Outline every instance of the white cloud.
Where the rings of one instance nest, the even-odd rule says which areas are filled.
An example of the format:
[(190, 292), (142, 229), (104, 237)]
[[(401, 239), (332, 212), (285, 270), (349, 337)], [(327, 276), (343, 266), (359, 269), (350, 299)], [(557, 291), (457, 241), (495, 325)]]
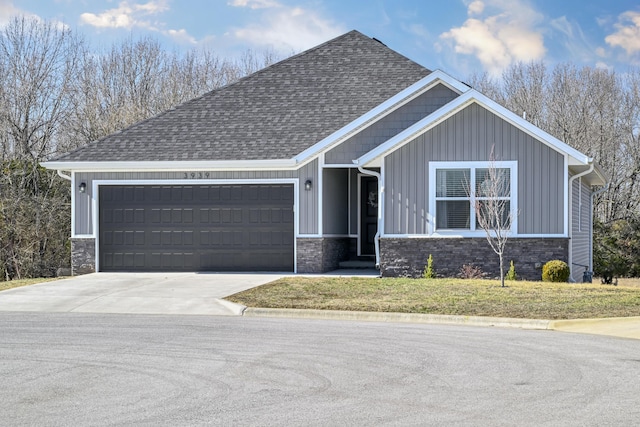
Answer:
[(485, 6), (483, 2), (479, 0), (475, 0), (468, 5), (468, 14), (469, 16), (482, 14), (481, 13), (485, 10), (484, 9)]
[(626, 51), (627, 55), (631, 56), (640, 51), (640, 12), (628, 11), (618, 16), (618, 21), (614, 26), (616, 30), (615, 32), (605, 37), (605, 42), (613, 47), (617, 46), (622, 48)]
[(242, 28), (232, 29), (229, 33), (236, 38), (256, 46), (269, 47), (285, 52), (300, 51), (315, 46), (344, 32), (343, 26), (338, 25), (314, 11), (298, 7), (291, 8), (281, 6), (264, 10), (260, 23), (251, 24)]
[(587, 63), (591, 63), (596, 60), (594, 56), (602, 56), (597, 49), (585, 34), (579, 24), (575, 21), (571, 21), (565, 16), (560, 17), (549, 21), (550, 28), (556, 32), (552, 36), (559, 41), (557, 44), (561, 44), (565, 48), (565, 53), (575, 60), (579, 60)]
[(197, 40), (193, 37), (189, 35), (185, 29), (175, 30), (170, 29), (164, 33), (176, 41), (182, 44), (197, 44)]
[[(494, 75), (498, 75), (510, 64), (515, 61), (530, 61), (542, 58), (546, 52), (541, 31), (537, 28), (543, 16), (523, 0), (486, 0), (485, 2), (475, 1), (468, 4), (468, 12), (469, 16), (481, 15), (476, 18), (469, 18), (459, 27), (453, 28), (440, 35), (440, 39), (445, 42), (452, 43), (456, 53), (475, 56), (481, 63), (485, 70)], [(441, 50), (443, 46), (435, 46)]]
[(98, 14), (88, 13), (84, 13), (80, 15), (81, 22), (98, 28), (123, 28), (130, 29), (134, 27), (138, 27), (152, 29), (156, 29), (154, 24), (144, 19), (150, 16), (156, 15), (169, 10), (166, 0), (152, 0), (147, 3), (142, 4), (132, 3), (125, 1), (120, 2), (117, 8), (107, 10)]
[(100, 29), (108, 28), (115, 29), (124, 29), (141, 28), (160, 33), (168, 37), (181, 44), (196, 44), (199, 42), (184, 29), (166, 29), (165, 24), (157, 21), (158, 16), (170, 10), (167, 0), (151, 0), (146, 3), (133, 3), (126, 0), (120, 2), (116, 8), (110, 9), (97, 14), (89, 13), (83, 13), (80, 17), (81, 22)]
[(232, 0), (228, 2), (228, 5), (236, 7), (248, 7), (252, 9), (261, 9), (266, 8), (281, 7), (280, 3), (272, 0)]
[(425, 25), (419, 24), (411, 24), (407, 25), (401, 24), (402, 28), (406, 31), (420, 39), (427, 39), (432, 38), (428, 30)]
[(0, 0), (0, 27), (6, 25), (9, 21), (10, 18), (14, 16), (19, 14), (23, 14), (24, 12), (14, 6), (12, 1), (8, 0)]
[(614, 69), (614, 67), (605, 63), (606, 62), (599, 61), (597, 63), (596, 61), (595, 67), (598, 69), (609, 71), (613, 71)]

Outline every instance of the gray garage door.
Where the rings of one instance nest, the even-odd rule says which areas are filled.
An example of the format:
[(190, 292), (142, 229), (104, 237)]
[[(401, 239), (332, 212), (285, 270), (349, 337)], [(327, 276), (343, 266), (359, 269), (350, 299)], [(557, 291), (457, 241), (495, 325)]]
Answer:
[(101, 186), (99, 193), (99, 271), (293, 271), (294, 243), (293, 185), (261, 185), (209, 185)]

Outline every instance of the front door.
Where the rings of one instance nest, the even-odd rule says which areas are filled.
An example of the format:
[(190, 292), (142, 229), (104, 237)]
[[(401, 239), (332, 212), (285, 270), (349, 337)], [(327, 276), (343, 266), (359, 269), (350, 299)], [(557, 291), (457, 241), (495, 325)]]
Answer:
[(360, 181), (361, 189), (360, 212), (360, 255), (375, 255), (375, 236), (377, 232), (378, 220), (378, 187), (377, 178), (369, 176), (362, 176)]

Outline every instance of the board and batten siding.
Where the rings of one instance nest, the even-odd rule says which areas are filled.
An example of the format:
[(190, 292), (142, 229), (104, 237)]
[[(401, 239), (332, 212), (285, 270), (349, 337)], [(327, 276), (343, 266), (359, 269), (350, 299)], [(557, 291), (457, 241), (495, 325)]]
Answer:
[(351, 164), (353, 160), (358, 158), (446, 104), (457, 97), (457, 93), (442, 84), (439, 84), (362, 130), (325, 154), (325, 164)]
[(563, 201), (564, 197), (564, 159), (562, 155), (479, 105), (474, 103), (385, 157), (384, 169), (385, 177), (385, 235), (424, 235), (428, 234), (429, 178), (429, 161), (489, 161), (491, 149), (495, 145), (496, 161), (518, 161), (518, 234), (539, 235), (564, 233)]
[[(212, 180), (257, 180), (294, 179), (301, 180), (298, 186), (299, 198), (299, 234), (316, 234), (318, 230), (318, 161), (314, 160), (297, 170), (265, 171), (218, 171), (202, 172), (204, 177), (200, 178), (197, 171), (192, 179), (191, 171), (177, 172), (83, 172), (75, 173), (74, 198), (75, 220), (73, 225), (74, 236), (93, 235), (93, 230), (91, 205), (93, 186), (93, 181), (100, 180), (117, 180), (125, 183), (144, 180), (166, 180), (175, 181), (175, 185), (195, 185), (208, 183)], [(311, 191), (306, 191), (303, 184), (309, 178), (314, 184)], [(85, 194), (78, 192), (78, 185), (82, 182), (87, 183)], [(210, 174), (207, 178), (205, 173)]]
[(591, 221), (591, 189), (583, 182), (577, 178), (572, 184), (572, 234), (571, 238), (572, 260), (572, 264), (571, 269), (574, 280), (580, 281), (584, 271), (589, 269), (590, 253), (590, 231), (592, 226)]

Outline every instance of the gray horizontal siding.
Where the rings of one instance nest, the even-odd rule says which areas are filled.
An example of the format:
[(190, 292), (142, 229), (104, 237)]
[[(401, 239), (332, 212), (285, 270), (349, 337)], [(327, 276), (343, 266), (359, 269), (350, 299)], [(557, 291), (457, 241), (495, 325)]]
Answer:
[(442, 84), (439, 84), (361, 131), (330, 151), (326, 153), (325, 160), (326, 164), (351, 164), (353, 160), (358, 158), (402, 131), (457, 97), (458, 94)]
[(496, 160), (514, 160), (518, 162), (518, 234), (563, 234), (564, 160), (562, 155), (480, 106), (474, 103), (389, 155), (385, 159), (385, 234), (427, 234), (427, 226), (429, 199), (429, 161), (489, 161), (491, 149), (495, 143)]
[[(75, 218), (74, 231), (75, 235), (93, 234), (92, 223), (93, 214), (91, 209), (92, 191), (93, 182), (97, 180), (118, 180), (127, 181), (150, 180), (165, 180), (180, 181), (180, 183), (196, 185), (206, 180), (244, 179), (242, 180), (262, 179), (266, 180), (277, 179), (299, 178), (301, 182), (299, 186), (299, 208), (300, 212), (299, 233), (304, 234), (314, 234), (318, 232), (318, 187), (317, 183), (318, 177), (318, 161), (313, 161), (298, 170), (286, 171), (245, 171), (177, 172), (98, 172), (94, 173), (84, 172), (75, 174), (76, 182), (75, 195)], [(77, 185), (84, 181), (87, 185), (86, 193), (82, 194), (78, 192)], [(303, 184), (309, 178), (314, 184), (311, 191), (306, 191)]]

